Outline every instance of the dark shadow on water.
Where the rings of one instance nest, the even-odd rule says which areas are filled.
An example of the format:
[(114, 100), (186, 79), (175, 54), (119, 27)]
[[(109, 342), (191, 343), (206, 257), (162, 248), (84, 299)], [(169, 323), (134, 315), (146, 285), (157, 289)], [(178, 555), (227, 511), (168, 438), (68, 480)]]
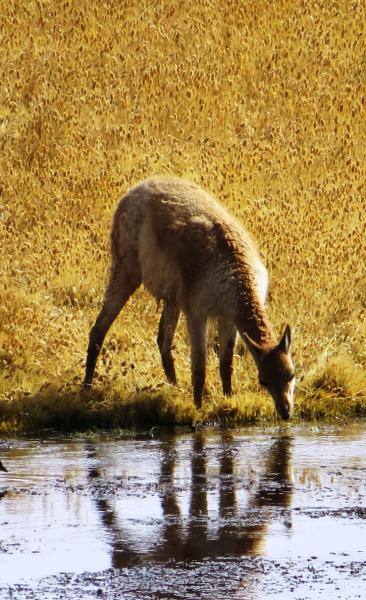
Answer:
[[(162, 521), (159, 525), (159, 535), (149, 549), (139, 548), (138, 539), (131, 541), (131, 534), (125, 533), (123, 510), (114, 507), (112, 501), (102, 493), (103, 474), (96, 468), (89, 469), (89, 478), (98, 511), (111, 548), (111, 567), (122, 568), (148, 562), (172, 564), (176, 561), (182, 562), (228, 557), (236, 557), (259, 554), (265, 541), (268, 527), (272, 521), (280, 519), (290, 527), (289, 509), (292, 497), (292, 486), (290, 474), (290, 465), (292, 450), (292, 437), (277, 437), (267, 451), (268, 455), (259, 479), (250, 483), (241, 476), (237, 463), (237, 456), (240, 451), (240, 442), (234, 439), (230, 432), (223, 432), (214, 453), (218, 466), (214, 476), (208, 472), (208, 457), (212, 458), (212, 448), (208, 444), (204, 433), (198, 432), (193, 436), (190, 464), (189, 500), (187, 513), (183, 514), (179, 496), (184, 486), (177, 485), (176, 470), (179, 454), (176, 437), (161, 439), (161, 457), (158, 487), (162, 512)], [(89, 457), (97, 457), (99, 449), (88, 442), (87, 452)], [(209, 508), (208, 493), (214, 489)], [(216, 499), (215, 506), (212, 512), (212, 498)]]

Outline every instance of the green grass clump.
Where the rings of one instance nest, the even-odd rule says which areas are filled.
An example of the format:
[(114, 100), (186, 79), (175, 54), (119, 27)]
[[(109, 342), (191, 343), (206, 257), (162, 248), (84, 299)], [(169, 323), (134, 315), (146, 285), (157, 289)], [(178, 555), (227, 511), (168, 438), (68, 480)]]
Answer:
[(311, 418), (349, 418), (366, 415), (366, 370), (355, 364), (349, 356), (338, 355), (328, 361), (323, 369), (310, 376), (304, 391), (304, 399), (298, 408), (298, 417)]

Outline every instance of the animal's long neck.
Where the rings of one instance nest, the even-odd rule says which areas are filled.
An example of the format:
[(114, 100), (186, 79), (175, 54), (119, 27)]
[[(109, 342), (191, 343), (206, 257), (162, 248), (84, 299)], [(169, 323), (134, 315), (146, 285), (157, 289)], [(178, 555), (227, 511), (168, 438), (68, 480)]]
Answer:
[(243, 232), (234, 225), (228, 228), (223, 227), (221, 223), (216, 223), (215, 227), (217, 237), (221, 246), (227, 253), (229, 269), (231, 278), (235, 283), (237, 299), (235, 324), (241, 336), (245, 333), (249, 335), (255, 342), (261, 345), (274, 345), (276, 341), (275, 335), (264, 306), (260, 299), (257, 287), (256, 276), (251, 263), (260, 260), (256, 256), (250, 241), (243, 239)]
[(276, 344), (276, 337), (273, 329), (266, 312), (265, 308), (261, 302), (250, 276), (243, 276), (243, 273), (238, 282), (239, 293), (237, 309), (237, 320), (236, 325), (241, 336), (245, 333), (249, 335), (256, 343), (267, 346)]
[(240, 312), (238, 316), (237, 325), (241, 338), (245, 332), (258, 344), (266, 346), (275, 344), (276, 340), (274, 332), (265, 310), (256, 299), (249, 299), (245, 298), (240, 304), (239, 309)]

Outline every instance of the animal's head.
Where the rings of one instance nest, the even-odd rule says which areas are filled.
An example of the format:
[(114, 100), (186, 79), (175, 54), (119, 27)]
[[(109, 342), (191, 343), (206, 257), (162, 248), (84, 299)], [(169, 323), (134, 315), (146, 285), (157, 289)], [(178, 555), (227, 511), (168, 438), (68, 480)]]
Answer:
[(260, 384), (267, 389), (274, 401), (278, 413), (284, 420), (288, 420), (292, 416), (294, 404), (295, 372), (293, 363), (289, 352), (291, 340), (291, 329), (289, 325), (286, 325), (280, 340), (278, 344), (270, 347), (264, 347), (258, 344), (254, 341), (246, 334), (244, 334), (244, 340), (255, 361), (258, 370), (259, 380)]

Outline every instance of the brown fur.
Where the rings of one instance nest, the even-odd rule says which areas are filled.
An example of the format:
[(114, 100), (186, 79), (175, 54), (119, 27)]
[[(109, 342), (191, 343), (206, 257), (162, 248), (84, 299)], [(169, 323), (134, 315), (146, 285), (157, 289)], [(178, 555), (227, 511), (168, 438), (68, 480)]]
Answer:
[[(281, 354), (264, 307), (267, 285), (267, 274), (253, 242), (244, 228), (209, 194), (193, 183), (174, 178), (156, 178), (145, 181), (131, 190), (120, 202), (114, 215), (111, 238), (112, 267), (103, 307), (90, 336), (85, 384), (90, 385), (99, 351), (109, 327), (130, 295), (142, 283), (157, 300), (163, 300), (164, 306), (159, 328), (158, 341), (165, 372), (172, 383), (176, 381), (174, 365), (171, 349), (173, 337), (181, 310), (186, 314), (191, 346), (192, 380), (196, 405), (200, 407), (205, 375), (206, 349), (206, 325), (208, 317), (218, 318), (220, 350), (220, 372), (225, 394), (231, 394), (231, 375), (234, 343), (237, 329), (253, 354), (260, 373), (259, 354), (261, 349), (272, 374), (269, 378), (277, 377), (285, 362), (289, 374), (293, 375), (293, 367), (287, 349)], [(280, 413), (286, 418), (291, 415), (292, 405), (287, 397), (285, 409), (270, 389)]]

